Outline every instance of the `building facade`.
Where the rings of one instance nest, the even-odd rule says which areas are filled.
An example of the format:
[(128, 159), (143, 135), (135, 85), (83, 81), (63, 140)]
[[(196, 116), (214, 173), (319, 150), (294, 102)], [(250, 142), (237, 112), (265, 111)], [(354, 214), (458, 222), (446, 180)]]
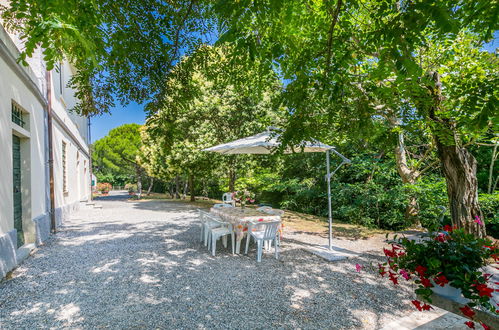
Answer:
[[(77, 101), (74, 91), (66, 85), (74, 72), (72, 66), (66, 62), (60, 63), (54, 70), (47, 72), (41, 51), (37, 51), (29, 61), (28, 68), (16, 62), (23, 44), (16, 35), (8, 33), (0, 24), (0, 269), (0, 278), (15, 267), (18, 263), (34, 246), (42, 244), (50, 235), (51, 219), (50, 162), (52, 158), (54, 185), (53, 201), (55, 222), (59, 225), (84, 201), (90, 199), (91, 191), (89, 137), (89, 119), (70, 112)], [(50, 130), (52, 139), (52, 155), (49, 151), (49, 134)], [(49, 120), (49, 102), (51, 111)]]

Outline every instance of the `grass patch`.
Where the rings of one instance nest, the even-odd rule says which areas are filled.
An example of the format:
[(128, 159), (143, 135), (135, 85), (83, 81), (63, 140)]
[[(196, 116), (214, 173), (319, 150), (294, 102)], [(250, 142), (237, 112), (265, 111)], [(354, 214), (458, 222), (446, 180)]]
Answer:
[[(296, 231), (311, 234), (318, 234), (324, 237), (328, 237), (328, 223), (327, 218), (317, 216), (293, 211), (285, 211), (283, 218), (285, 227), (288, 226)], [(338, 237), (355, 240), (368, 238), (378, 234), (385, 234), (390, 232), (385, 230), (373, 228), (369, 228), (358, 225), (337, 222), (333, 220), (332, 228), (333, 230), (333, 237)]]

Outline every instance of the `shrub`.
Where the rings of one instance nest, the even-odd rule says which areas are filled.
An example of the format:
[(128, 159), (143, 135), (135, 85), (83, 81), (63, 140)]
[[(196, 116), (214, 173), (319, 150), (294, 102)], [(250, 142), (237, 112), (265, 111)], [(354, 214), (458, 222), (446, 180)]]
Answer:
[(101, 192), (102, 193), (107, 193), (112, 189), (112, 185), (109, 183), (104, 182), (102, 183), (98, 183), (97, 186), (97, 190)]
[(133, 184), (127, 183), (124, 187), (124, 189), (128, 191), (129, 193), (133, 193), (137, 192), (137, 184)]
[[(445, 179), (440, 177), (428, 177), (420, 180), (412, 185), (406, 185), (406, 187), (410, 196), (415, 196), (419, 207), (419, 212), (418, 217), (423, 227), (433, 230), (442, 225), (449, 224), (450, 222), (450, 217)], [(439, 221), (442, 214), (441, 206), (445, 207), (446, 209), (444, 213), (444, 221), (441, 225)]]
[(479, 201), (483, 216), (486, 226), (487, 234), (495, 238), (499, 238), (499, 192), (491, 194), (479, 194)]

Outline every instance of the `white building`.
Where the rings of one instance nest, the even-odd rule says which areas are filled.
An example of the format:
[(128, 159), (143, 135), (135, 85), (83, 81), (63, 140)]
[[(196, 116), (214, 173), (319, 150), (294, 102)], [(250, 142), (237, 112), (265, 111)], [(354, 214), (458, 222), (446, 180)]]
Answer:
[[(74, 91), (66, 86), (73, 72), (72, 66), (65, 62), (47, 74), (40, 50), (29, 61), (29, 67), (25, 67), (15, 62), (24, 44), (14, 35), (7, 33), (0, 23), (0, 269), (0, 278), (16, 266), (20, 259), (36, 245), (40, 244), (49, 236), (51, 227), (50, 161), (49, 144), (49, 118), (48, 105), (51, 104), (54, 193), (53, 205), (55, 223), (61, 224), (80, 203), (90, 198), (90, 168), (88, 119), (69, 112), (77, 101), (74, 96)], [(50, 98), (46, 91), (51, 89)]]

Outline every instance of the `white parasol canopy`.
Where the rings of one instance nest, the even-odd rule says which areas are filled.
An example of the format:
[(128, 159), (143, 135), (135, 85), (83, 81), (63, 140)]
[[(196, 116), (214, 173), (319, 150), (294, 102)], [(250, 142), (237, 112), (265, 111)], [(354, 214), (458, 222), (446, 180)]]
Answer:
[[(269, 127), (267, 131), (258, 134), (208, 148), (202, 150), (204, 151), (217, 152), (223, 154), (270, 154), (280, 147), (280, 135), (275, 128)], [(326, 178), (328, 185), (328, 200), (329, 222), (329, 249), (332, 250), (332, 220), (331, 197), (330, 181), (331, 177), (342, 165), (352, 162), (341, 154), (333, 147), (322, 143), (316, 140), (311, 141), (302, 141), (299, 145), (285, 149), (284, 152), (285, 154), (303, 152), (326, 152), (327, 173)], [(330, 152), (334, 153), (342, 159), (342, 163), (330, 174)]]
[[(280, 145), (279, 138), (280, 140), (280, 134), (270, 129), (269, 130), (258, 134), (208, 148), (203, 151), (208, 151), (217, 152), (223, 154), (269, 154), (275, 151)], [(287, 154), (295, 152), (322, 152), (333, 149), (335, 148), (317, 141), (304, 141), (300, 144), (292, 148), (288, 148), (283, 152)]]

